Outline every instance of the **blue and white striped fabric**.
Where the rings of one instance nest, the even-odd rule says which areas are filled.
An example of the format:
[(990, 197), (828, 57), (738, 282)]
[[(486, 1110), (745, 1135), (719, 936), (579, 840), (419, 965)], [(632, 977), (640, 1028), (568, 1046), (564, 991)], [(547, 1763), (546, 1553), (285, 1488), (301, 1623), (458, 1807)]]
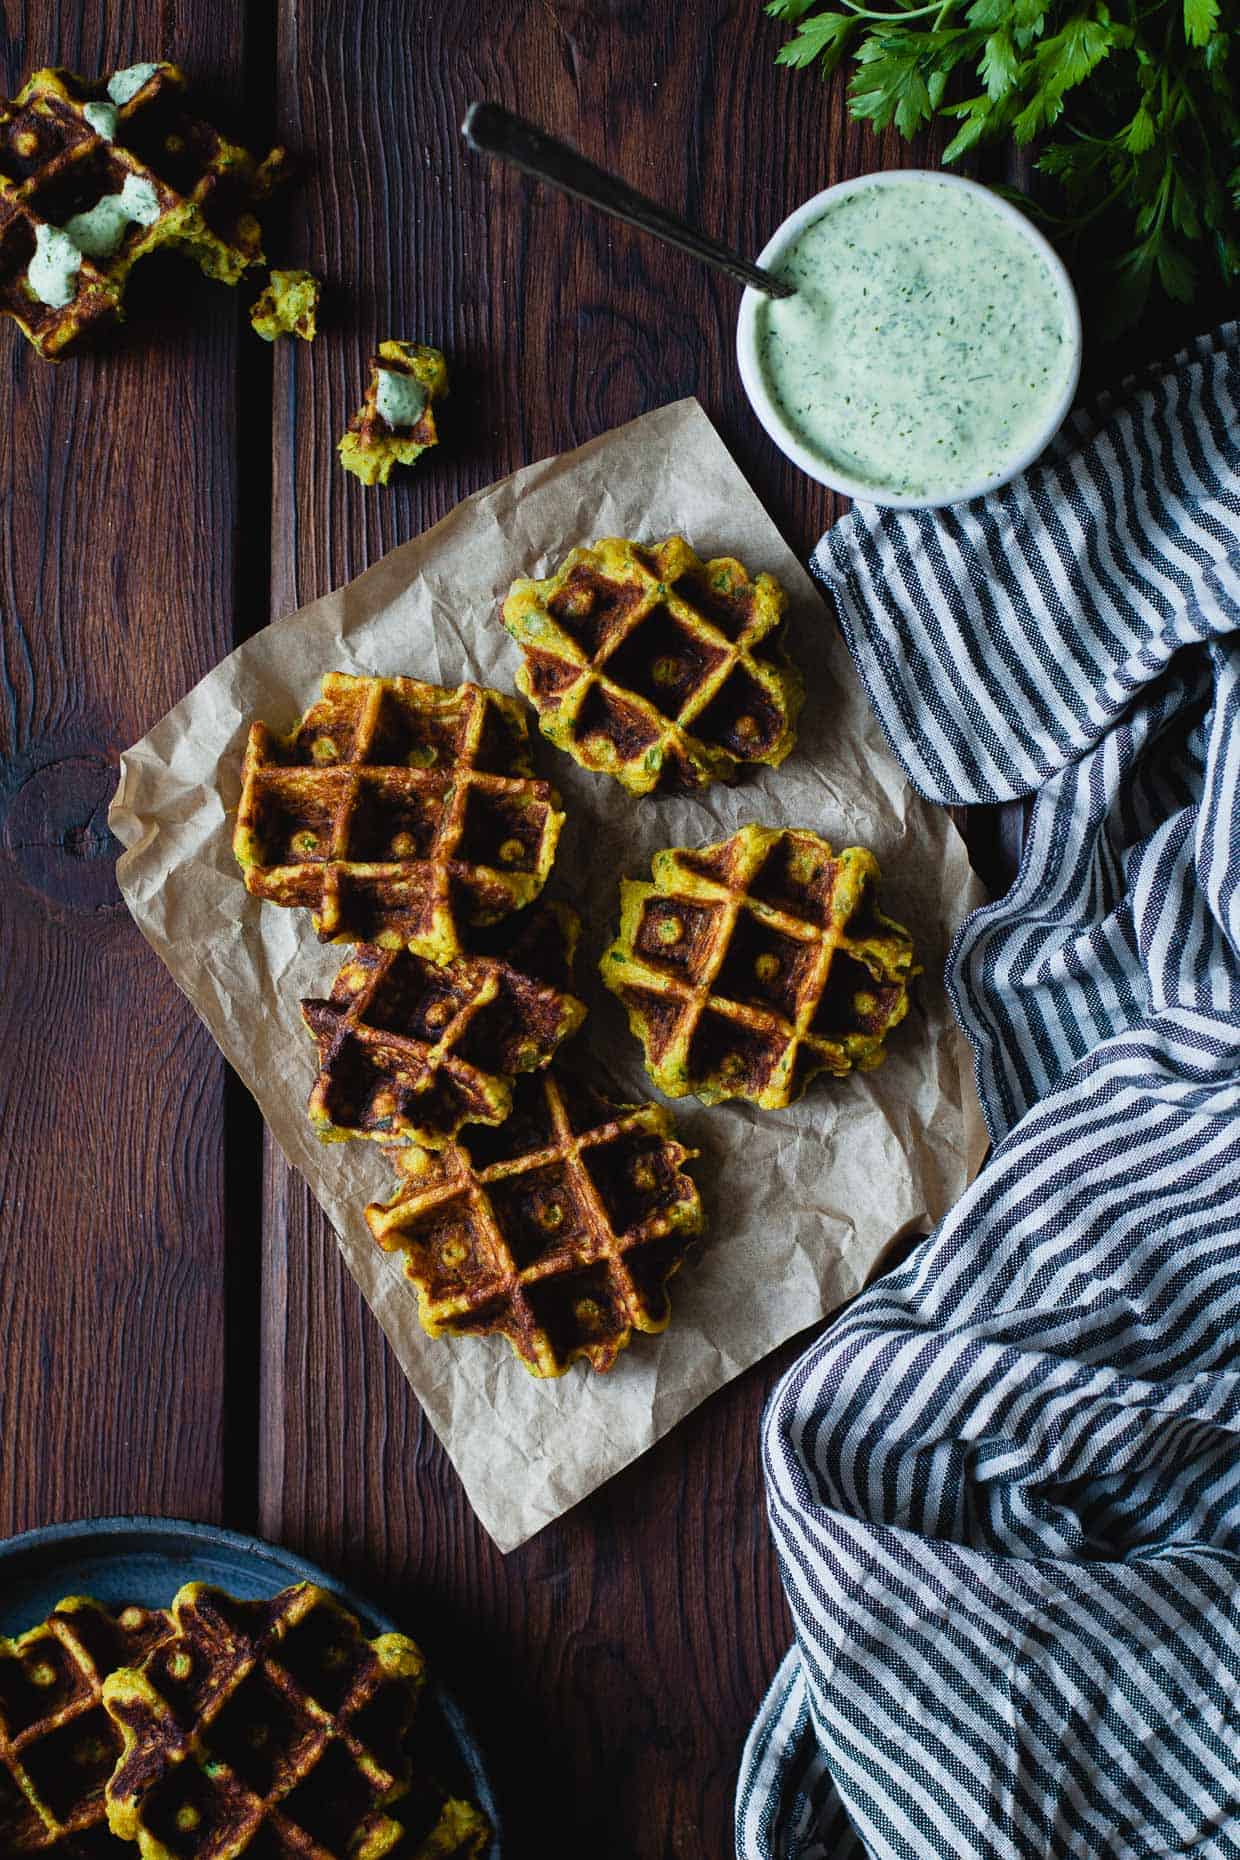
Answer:
[(900, 1270), (872, 1286), (781, 1380), (763, 1423), (770, 1518), (797, 1633), (746, 1746), (737, 1801), (736, 1848), (748, 1860), (1166, 1860), (1240, 1860), (1240, 325), (1233, 325), (1076, 421), (1043, 465), (997, 496), (931, 516), (857, 509), (823, 540), (814, 566), (829, 588), (872, 703), (914, 785), (941, 803), (1033, 796), (1024, 865), (1010, 894), (966, 922), (950, 958), (947, 983), (973, 1047), (994, 1150), (977, 1183)]

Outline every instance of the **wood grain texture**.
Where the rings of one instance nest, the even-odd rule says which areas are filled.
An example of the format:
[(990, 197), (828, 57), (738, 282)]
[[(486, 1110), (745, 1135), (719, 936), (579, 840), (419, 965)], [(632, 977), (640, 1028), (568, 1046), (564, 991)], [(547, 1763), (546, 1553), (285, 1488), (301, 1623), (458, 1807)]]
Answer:
[[(0, 1296), (9, 1321), (0, 1373), (0, 1532), (86, 1513), (138, 1509), (226, 1520), (302, 1548), (373, 1592), (416, 1630), (477, 1721), (509, 1816), (512, 1852), (722, 1860), (742, 1739), (790, 1632), (763, 1512), (757, 1429), (765, 1395), (804, 1338), (706, 1404), (625, 1474), (507, 1560), (486, 1539), (303, 1185), (262, 1142), (258, 1116), (120, 907), (105, 816), (119, 754), (246, 632), (343, 582), (492, 479), (678, 396), (697, 393), (794, 547), (806, 553), (838, 506), (782, 459), (747, 413), (732, 354), (736, 291), (683, 258), (465, 154), (456, 132), (469, 100), (490, 96), (547, 125), (651, 193), (752, 252), (808, 193), (866, 167), (915, 164), (925, 154), (847, 122), (841, 88), (774, 68), (781, 32), (744, 0), (221, 0), (0, 2), (0, 70), (8, 90), (47, 61), (90, 72), (162, 54), (182, 61), (218, 120), (258, 138), (271, 114), (310, 166), (271, 254), (328, 273), (322, 338), (264, 349), (243, 332), (239, 299), (166, 262), (137, 274), (128, 335), (108, 353), (50, 369), (5, 325), (0, 332), (0, 930)], [(367, 354), (388, 334), (445, 347), (454, 383), (440, 449), (386, 490), (365, 490), (338, 470), (333, 447), (363, 392)], [(1008, 882), (1019, 845), (1020, 810), (970, 810), (967, 826), (979, 868), (995, 886)], [(1132, 362), (1167, 340), (1167, 323), (1125, 351)]]
[[(128, 919), (117, 893), (105, 817), (122, 748), (146, 730), (232, 643), (236, 307), (227, 292), (206, 292), (183, 266), (136, 278), (130, 326), (112, 352), (52, 367), (40, 360), (8, 322), (0, 326), (0, 425), (6, 437), (0, 508), (0, 1296), (7, 1319), (0, 1385), (0, 1531), (96, 1512), (148, 1509), (217, 1516), (224, 1492), (224, 1066), (204, 1031)], [(239, 89), (242, 47), (237, 23), (182, 0), (52, 8), (5, 1), (0, 69), (8, 96), (32, 69), (50, 62), (93, 73), (154, 55), (180, 58), (215, 90)]]
[[(859, 129), (843, 122), (839, 94), (774, 68), (780, 36), (755, 3), (631, 4), (435, 0), (415, 12), (391, 0), (358, 7), (289, 0), (280, 8), (277, 91), (284, 139), (314, 155), (304, 225), (292, 233), (289, 260), (326, 268), (339, 318), (312, 347), (281, 345), (274, 359), (272, 611), (279, 615), (341, 583), (494, 478), (685, 394), (697, 394), (793, 544), (805, 553), (836, 512), (831, 495), (790, 468), (747, 413), (732, 352), (737, 290), (684, 258), (467, 154), (456, 133), (469, 101), (487, 96), (521, 111), (700, 223), (752, 251), (805, 195), (876, 159)], [(763, 1509), (757, 1426), (766, 1393), (796, 1345), (717, 1396), (629, 1471), (506, 1560), (489, 1543), (339, 1258), (327, 1226), (302, 1184), (269, 1154), (265, 1198), (261, 1528), (387, 1594), (460, 1690), (493, 1757), (519, 1855), (552, 1826), (557, 1850), (604, 1856), (721, 1856), (730, 1850), (732, 1802), (742, 1739), (790, 1634)], [(439, 449), (385, 490), (365, 490), (337, 469), (332, 448), (361, 397), (368, 354), (389, 334), (444, 347), (453, 382)]]
[[(0, 1530), (111, 1509), (219, 1517), (305, 1549), (391, 1603), (467, 1701), (491, 1754), (519, 1855), (552, 1826), (557, 1847), (602, 1856), (716, 1856), (728, 1852), (734, 1775), (745, 1730), (790, 1632), (764, 1519), (757, 1451), (760, 1406), (797, 1343), (710, 1402), (629, 1471), (513, 1557), (501, 1558), (480, 1528), (302, 1184), (262, 1144), (257, 1116), (120, 907), (104, 818), (119, 753), (248, 631), (348, 578), (493, 478), (687, 392), (699, 395), (794, 545), (804, 553), (836, 513), (833, 499), (784, 463), (747, 414), (731, 354), (736, 292), (682, 259), (465, 155), (455, 132), (469, 100), (489, 94), (570, 136), (594, 157), (753, 251), (797, 200), (859, 167), (911, 159), (845, 122), (838, 93), (774, 69), (779, 34), (752, 0), (679, 5), (440, 0), (285, 0), (278, 8), (63, 0), (58, 16), (0, 0), (8, 87), (44, 61), (92, 71), (159, 54), (179, 59), (219, 119), (259, 136), (267, 111), (310, 165), (272, 256), (328, 272), (323, 337), (266, 351), (241, 330), (242, 304), (172, 264), (137, 274), (129, 333), (110, 353), (50, 370), (1, 328), (0, 415), (10, 441), (0, 515), (0, 1281), (10, 1321), (0, 1385)], [(454, 382), (442, 449), (386, 491), (366, 491), (338, 470), (333, 446), (362, 394), (367, 354), (389, 333), (434, 341), (447, 349)], [(1011, 851), (991, 830), (996, 872)]]

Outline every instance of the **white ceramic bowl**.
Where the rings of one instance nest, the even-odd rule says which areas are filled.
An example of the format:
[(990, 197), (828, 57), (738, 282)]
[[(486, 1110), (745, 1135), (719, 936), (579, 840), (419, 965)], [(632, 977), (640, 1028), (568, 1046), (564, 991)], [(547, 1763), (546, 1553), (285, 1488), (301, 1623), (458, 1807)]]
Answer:
[(744, 291), (738, 318), (737, 351), (742, 383), (757, 418), (778, 447), (807, 475), (850, 498), (897, 509), (938, 508), (992, 492), (1027, 468), (1041, 453), (1059, 429), (1072, 405), (1079, 379), (1082, 342), (1079, 304), (1067, 271), (1049, 243), (1022, 213), (989, 189), (961, 177), (930, 170), (879, 171), (842, 182), (815, 195), (783, 222), (758, 256), (758, 264), (776, 271), (800, 233), (835, 202), (862, 190), (915, 179), (927, 179), (980, 196), (989, 209), (1015, 225), (1045, 263), (1062, 298), (1073, 353), (1063, 393), (1035, 440), (1011, 456), (1000, 469), (983, 479), (953, 487), (933, 497), (887, 495), (836, 470), (802, 441), (767, 388), (759, 358), (757, 316), (765, 296), (750, 287)]

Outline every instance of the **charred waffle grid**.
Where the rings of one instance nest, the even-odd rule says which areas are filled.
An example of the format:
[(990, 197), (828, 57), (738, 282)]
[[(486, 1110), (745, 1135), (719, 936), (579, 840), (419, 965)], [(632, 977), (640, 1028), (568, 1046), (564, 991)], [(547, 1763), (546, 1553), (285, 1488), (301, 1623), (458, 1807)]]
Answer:
[(907, 931), (876, 910), (877, 862), (865, 848), (848, 848), (836, 856), (827, 842), (811, 832), (746, 827), (731, 839), (695, 852), (672, 848), (655, 857), (653, 885), (624, 881), (620, 935), (600, 964), (603, 980), (625, 1005), (654, 1082), (672, 1097), (694, 1092), (707, 1104), (727, 1097), (746, 1097), (766, 1109), (785, 1106), (819, 1070), (841, 1075), (880, 1063), (884, 1036), (907, 1012), (913, 948)]
[[(57, 359), (83, 338), (120, 316), (125, 278), (136, 261), (160, 245), (189, 252), (208, 275), (234, 284), (248, 267), (262, 261), (261, 232), (252, 208), (284, 174), (285, 153), (275, 150), (262, 165), (185, 107), (185, 77), (176, 66), (163, 62), (130, 100), (117, 108), (114, 137), (100, 135), (85, 113), (89, 105), (108, 102), (105, 86), (53, 68), (35, 72), (15, 101), (0, 106), (0, 313), (12, 316), (45, 358)], [(57, 229), (107, 196), (120, 193), (130, 177), (155, 189), (159, 216), (150, 224), (131, 224), (112, 254), (84, 255), (69, 302), (59, 306), (42, 303), (29, 288), (28, 275), (40, 228)]]
[(114, 1674), (105, 1685), (105, 1704), (124, 1736), (124, 1752), (106, 1791), (113, 1830), (142, 1844), (143, 1854), (207, 1860), (259, 1850), (285, 1860), (332, 1860), (346, 1852), (383, 1853), (400, 1832), (385, 1808), (408, 1788), (406, 1738), (425, 1669), (415, 1643), (395, 1633), (364, 1641), (357, 1621), (322, 1590), (303, 1582), (265, 1602), (241, 1602), (199, 1583), (186, 1586), (172, 1602), (177, 1632), (138, 1670)]
[(260, 721), (250, 729), (234, 845), (249, 891), (280, 905), (310, 907), (320, 939), (404, 946), (441, 962), (461, 952), (463, 925), (494, 922), (533, 901), (550, 871), (563, 818), (551, 785), (531, 778), (524, 716), (515, 700), (469, 683), (451, 690), (406, 678), (382, 679), (331, 673), (323, 678), (323, 697), (282, 742)]
[(320, 1048), (320, 1072), (310, 1099), (310, 1117), (324, 1138), (358, 1136), (385, 1142), (408, 1140), (431, 1149), (443, 1145), (467, 1122), (498, 1123), (509, 1113), (513, 1075), (548, 1065), (558, 1045), (579, 1027), (587, 1010), (568, 990), (579, 921), (564, 907), (538, 907), (503, 957), (474, 955), (439, 966), (409, 952), (361, 947), (341, 970), (329, 1000), (303, 1000), (301, 1013)]
[(583, 1356), (598, 1370), (609, 1369), (634, 1330), (661, 1331), (671, 1315), (665, 1286), (702, 1226), (701, 1198), (681, 1166), (695, 1155), (676, 1141), (669, 1112), (653, 1103), (619, 1107), (567, 1078), (551, 1073), (518, 1081), (512, 1117), (505, 1125), (433, 1154), (412, 1149), (396, 1159), (405, 1179), (391, 1202), (366, 1209), (374, 1238), (384, 1250), (405, 1252), (407, 1273), (418, 1289), (422, 1322), (430, 1335), (503, 1333), (528, 1369), (540, 1376), (557, 1376)]
[(112, 1612), (82, 1597), (63, 1601), (46, 1622), (14, 1640), (0, 1640), (0, 1853), (10, 1857), (34, 1852), (61, 1860), (97, 1860), (131, 1851), (109, 1834), (105, 1822), (104, 1786), (120, 1752), (121, 1739), (102, 1705), (102, 1683), (112, 1670), (139, 1662), (172, 1630), (167, 1614), (133, 1607)]
[(769, 574), (750, 577), (741, 563), (726, 557), (703, 563), (683, 539), (675, 536), (652, 548), (615, 538), (572, 551), (558, 573), (545, 581), (517, 581), (503, 607), (503, 622), (526, 654), (516, 682), (538, 711), (542, 732), (586, 767), (612, 774), (635, 794), (666, 788), (689, 789), (734, 776), (743, 763), (780, 764), (791, 749), (803, 689), (779, 642), (787, 597)]

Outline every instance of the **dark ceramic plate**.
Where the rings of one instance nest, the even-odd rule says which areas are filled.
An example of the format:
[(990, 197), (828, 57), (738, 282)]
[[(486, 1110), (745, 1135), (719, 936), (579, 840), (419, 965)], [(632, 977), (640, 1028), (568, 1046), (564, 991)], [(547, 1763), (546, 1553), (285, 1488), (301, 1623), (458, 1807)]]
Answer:
[[(417, 1632), (417, 1624), (399, 1625), (310, 1561), (260, 1540), (212, 1526), (146, 1517), (122, 1517), (81, 1521), (34, 1531), (0, 1542), (0, 1635), (14, 1635), (42, 1620), (67, 1595), (89, 1595), (104, 1603), (165, 1607), (181, 1585), (194, 1579), (216, 1584), (245, 1599), (266, 1599), (291, 1583), (308, 1579), (328, 1589), (358, 1616), (369, 1636), (391, 1631)], [(485, 1811), (496, 1833), (485, 1860), (501, 1860), (500, 1822), (481, 1752), (458, 1706), (433, 1676), (421, 1707), (430, 1764), (445, 1786), (472, 1799)]]

